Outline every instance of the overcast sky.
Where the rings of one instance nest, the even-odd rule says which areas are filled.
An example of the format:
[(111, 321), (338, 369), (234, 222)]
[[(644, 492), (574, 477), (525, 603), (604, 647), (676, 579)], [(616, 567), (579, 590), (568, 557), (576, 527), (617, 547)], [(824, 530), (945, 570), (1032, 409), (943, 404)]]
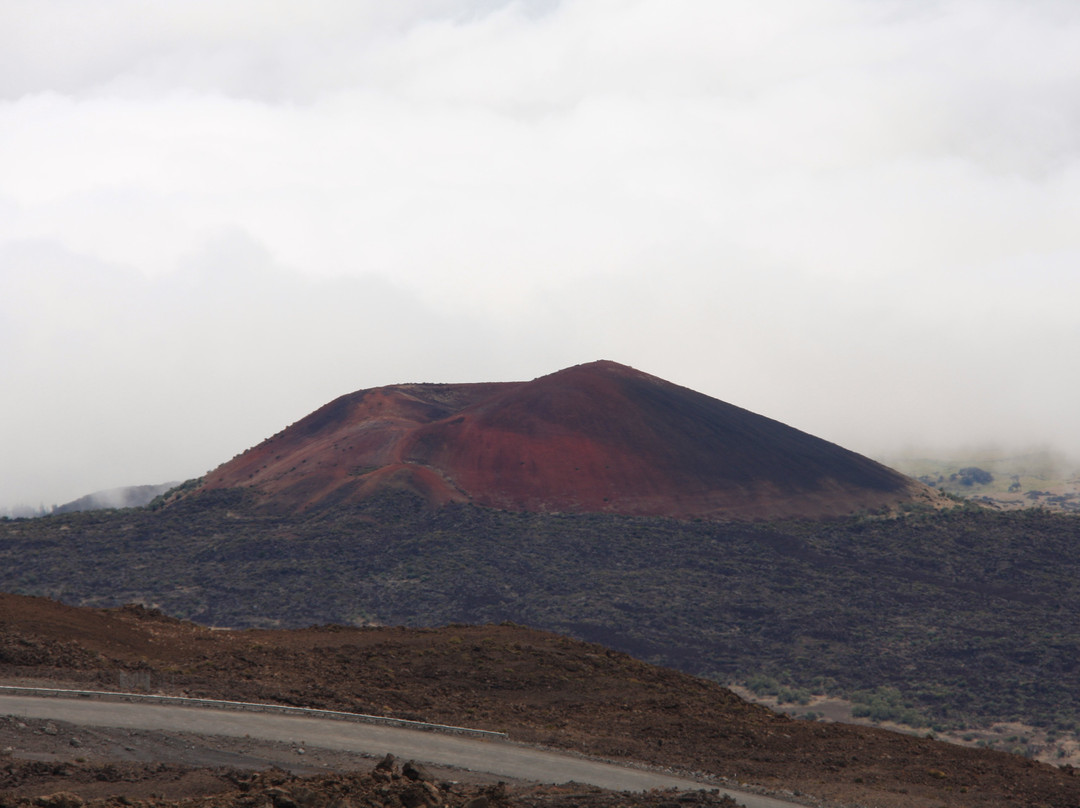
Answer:
[(523, 380), (595, 358), (614, 359), (874, 456), (918, 446), (1043, 444), (1080, 455), (1080, 5), (1073, 0), (525, 0), (2, 0), (0, 24), (0, 506), (61, 503), (97, 489), (196, 477), (344, 392), (397, 382)]

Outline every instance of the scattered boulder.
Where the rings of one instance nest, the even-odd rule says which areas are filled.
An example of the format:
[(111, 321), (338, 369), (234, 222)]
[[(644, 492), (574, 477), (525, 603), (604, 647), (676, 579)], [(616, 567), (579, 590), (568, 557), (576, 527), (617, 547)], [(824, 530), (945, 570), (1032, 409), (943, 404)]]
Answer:
[(291, 789), (292, 798), (295, 804), (301, 808), (319, 808), (324, 802), (322, 795), (317, 791), (309, 788), (297, 786)]
[(402, 775), (406, 778), (413, 781), (419, 781), (428, 782), (434, 779), (429, 772), (422, 766), (410, 760), (402, 768)]
[(300, 808), (288, 791), (282, 788), (275, 787), (265, 790), (265, 796), (271, 800), (275, 808)]
[(35, 800), (35, 804), (44, 808), (82, 808), (84, 801), (81, 797), (71, 792), (61, 791), (53, 794), (40, 797)]
[(269, 788), (264, 793), (272, 801), (274, 808), (320, 808), (325, 802), (324, 797), (317, 791), (301, 786), (296, 786), (288, 790), (278, 787)]
[(393, 754), (387, 753), (382, 760), (377, 763), (371, 773), (372, 777), (377, 781), (387, 783), (401, 778), (401, 774), (397, 769), (396, 760)]
[(399, 794), (399, 798), (404, 808), (430, 808), (441, 804), (441, 795), (436, 787), (427, 782), (414, 782), (408, 786)]

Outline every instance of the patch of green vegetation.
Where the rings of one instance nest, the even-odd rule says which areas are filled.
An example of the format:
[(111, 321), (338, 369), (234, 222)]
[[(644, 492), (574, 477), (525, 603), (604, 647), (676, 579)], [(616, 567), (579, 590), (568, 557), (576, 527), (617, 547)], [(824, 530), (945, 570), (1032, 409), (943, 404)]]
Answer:
[(158, 510), (173, 500), (191, 493), (203, 483), (204, 478), (200, 477), (187, 480), (155, 497), (146, 507), (152, 510)]
[[(856, 691), (849, 696), (854, 703), (852, 711), (853, 717), (866, 717), (878, 722), (889, 721), (918, 729), (930, 725), (930, 721), (916, 708), (913, 700), (904, 698), (900, 691), (893, 687), (880, 687), (870, 691)], [(941, 731), (942, 727), (934, 726), (935, 731)]]

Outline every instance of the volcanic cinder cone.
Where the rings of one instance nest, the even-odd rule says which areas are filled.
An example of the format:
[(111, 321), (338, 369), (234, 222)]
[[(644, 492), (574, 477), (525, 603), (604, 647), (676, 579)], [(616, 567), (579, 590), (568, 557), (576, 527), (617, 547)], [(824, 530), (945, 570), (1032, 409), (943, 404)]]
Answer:
[(201, 489), (252, 487), (266, 509), (296, 510), (354, 502), (388, 488), (404, 488), (421, 494), (433, 505), (462, 501), (509, 510), (557, 512), (607, 512), (623, 514), (745, 519), (834, 516), (918, 500), (935, 502), (932, 490), (872, 460), (778, 422), (614, 362), (600, 361), (569, 368), (525, 383), (405, 384), (360, 391), (339, 398), (207, 475)]

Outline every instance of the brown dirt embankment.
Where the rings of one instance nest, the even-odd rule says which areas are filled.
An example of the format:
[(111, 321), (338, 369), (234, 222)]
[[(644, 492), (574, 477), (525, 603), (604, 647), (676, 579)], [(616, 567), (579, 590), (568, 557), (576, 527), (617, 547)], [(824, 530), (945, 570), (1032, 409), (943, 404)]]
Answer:
[(842, 803), (887, 806), (964, 806), (1039, 805), (1068, 808), (1080, 805), (1080, 780), (1071, 769), (1061, 769), (1008, 754), (964, 748), (871, 728), (794, 720), (750, 704), (715, 683), (646, 664), (600, 647), (512, 625), (431, 629), (322, 627), (298, 631), (211, 631), (136, 607), (102, 611), (72, 608), (46, 600), (0, 594), (0, 677), (7, 681), (52, 680), (101, 689), (126, 689), (332, 708), (505, 731), (515, 740), (573, 750), (604, 758), (648, 763), (783, 790), (793, 790)]

